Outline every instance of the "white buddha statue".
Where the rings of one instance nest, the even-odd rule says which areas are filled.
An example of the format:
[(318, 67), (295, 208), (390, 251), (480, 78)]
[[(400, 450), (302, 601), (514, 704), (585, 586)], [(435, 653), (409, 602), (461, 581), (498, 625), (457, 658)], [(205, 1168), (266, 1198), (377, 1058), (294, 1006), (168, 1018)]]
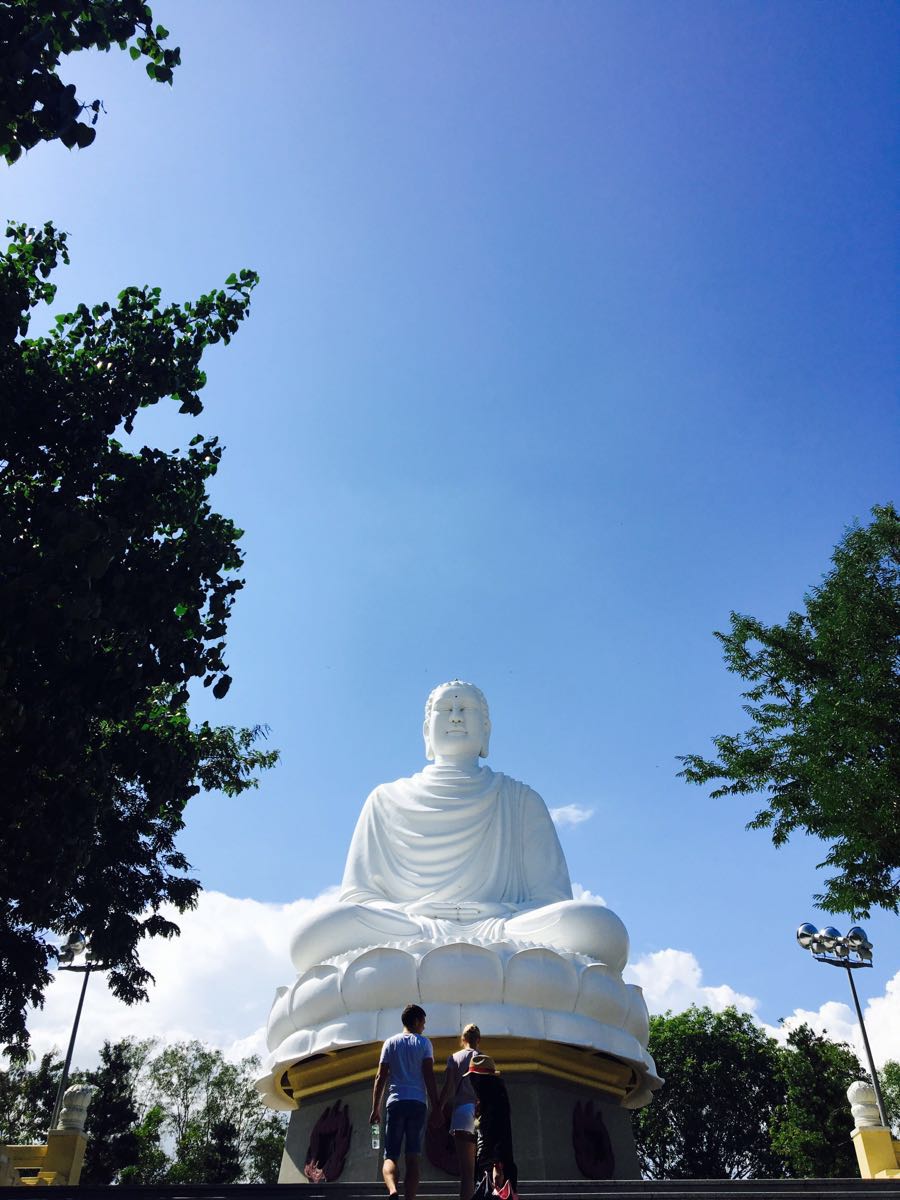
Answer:
[(292, 937), (291, 954), (297, 972), (362, 947), (453, 940), (536, 944), (583, 955), (620, 973), (628, 957), (628, 937), (624, 925), (611, 910), (595, 903), (573, 900), (569, 874), (554, 826), (542, 797), (526, 785), (478, 764), (488, 753), (491, 725), (486, 699), (476, 686), (456, 680), (437, 686), (427, 699), (423, 732), (427, 759), (434, 761), (417, 774), (375, 788), (364, 805), (350, 845), (339, 902), (308, 914)]
[(427, 700), (423, 733), (429, 765), (417, 774), (375, 788), (364, 805), (350, 845), (339, 901), (311, 908), (292, 937), (291, 956), (298, 975), (293, 983), (277, 990), (267, 1024), (268, 1059), (257, 1085), (267, 1104), (284, 1109), (297, 1107), (284, 1072), (334, 1051), (376, 1043), (395, 1031), (396, 1015), (407, 1002), (423, 1001), (432, 1036), (455, 1036), (472, 1020), (489, 1036), (533, 1039), (595, 1050), (619, 1060), (634, 1071), (623, 1105), (634, 1108), (646, 1102), (659, 1081), (647, 1050), (648, 1013), (640, 988), (622, 980), (629, 940), (621, 920), (603, 904), (573, 899), (567, 867), (552, 820), (542, 798), (526, 785), (479, 764), (487, 754), (491, 728), (486, 699), (474, 685), (455, 680), (436, 687)]

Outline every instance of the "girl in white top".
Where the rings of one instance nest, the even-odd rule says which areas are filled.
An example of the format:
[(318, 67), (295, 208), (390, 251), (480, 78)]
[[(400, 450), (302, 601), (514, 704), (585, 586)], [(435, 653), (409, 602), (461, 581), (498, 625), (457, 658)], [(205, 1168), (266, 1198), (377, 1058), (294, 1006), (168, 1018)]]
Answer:
[(469, 1200), (475, 1189), (474, 1177), (476, 1150), (475, 1119), (476, 1096), (467, 1074), (471, 1060), (478, 1050), (480, 1042), (480, 1030), (475, 1024), (468, 1024), (461, 1034), (461, 1049), (448, 1057), (440, 1100), (442, 1107), (449, 1099), (452, 1104), (450, 1131), (454, 1138), (460, 1173), (459, 1200)]

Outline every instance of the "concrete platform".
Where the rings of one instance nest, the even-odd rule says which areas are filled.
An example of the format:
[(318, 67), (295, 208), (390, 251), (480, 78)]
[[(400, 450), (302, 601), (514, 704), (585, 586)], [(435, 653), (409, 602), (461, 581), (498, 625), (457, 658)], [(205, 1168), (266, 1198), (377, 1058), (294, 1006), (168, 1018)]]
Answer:
[[(900, 1200), (900, 1187), (890, 1182), (856, 1179), (773, 1181), (760, 1180), (626, 1181), (521, 1180), (520, 1187), (521, 1200), (588, 1200), (601, 1197), (605, 1200), (775, 1200)], [(385, 1200), (387, 1194), (383, 1186), (335, 1183), (323, 1185), (260, 1185), (117, 1187), (57, 1187), (49, 1193), (53, 1200)], [(448, 1182), (441, 1185), (430, 1185), (420, 1192), (419, 1200), (447, 1200), (458, 1193), (454, 1183)], [(29, 1192), (18, 1188), (0, 1188), (0, 1200), (21, 1200)]]

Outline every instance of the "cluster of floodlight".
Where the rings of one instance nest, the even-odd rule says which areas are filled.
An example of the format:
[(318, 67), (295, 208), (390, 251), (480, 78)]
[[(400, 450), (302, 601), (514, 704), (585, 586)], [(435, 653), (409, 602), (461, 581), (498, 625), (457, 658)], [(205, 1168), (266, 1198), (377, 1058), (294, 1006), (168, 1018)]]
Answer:
[(833, 956), (836, 960), (853, 962), (854, 958), (860, 964), (871, 965), (873, 947), (862, 927), (854, 926), (845, 935), (831, 925), (820, 929), (810, 923), (803, 923), (797, 931), (797, 940), (802, 948), (809, 950), (816, 958)]

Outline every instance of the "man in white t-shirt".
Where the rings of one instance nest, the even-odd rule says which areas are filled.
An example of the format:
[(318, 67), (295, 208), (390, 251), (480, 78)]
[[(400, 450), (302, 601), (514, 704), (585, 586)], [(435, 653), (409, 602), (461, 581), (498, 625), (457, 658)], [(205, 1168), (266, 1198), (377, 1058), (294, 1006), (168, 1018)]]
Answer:
[(403, 1032), (386, 1040), (383, 1045), (374, 1086), (370, 1125), (379, 1123), (382, 1098), (387, 1084), (388, 1091), (385, 1116), (383, 1177), (390, 1196), (398, 1197), (398, 1163), (401, 1147), (405, 1147), (406, 1170), (404, 1180), (404, 1194), (407, 1200), (415, 1200), (419, 1182), (419, 1161), (429, 1102), (434, 1115), (440, 1112), (433, 1070), (434, 1055), (431, 1042), (423, 1036), (427, 1016), (420, 1006), (411, 1003), (401, 1013)]

